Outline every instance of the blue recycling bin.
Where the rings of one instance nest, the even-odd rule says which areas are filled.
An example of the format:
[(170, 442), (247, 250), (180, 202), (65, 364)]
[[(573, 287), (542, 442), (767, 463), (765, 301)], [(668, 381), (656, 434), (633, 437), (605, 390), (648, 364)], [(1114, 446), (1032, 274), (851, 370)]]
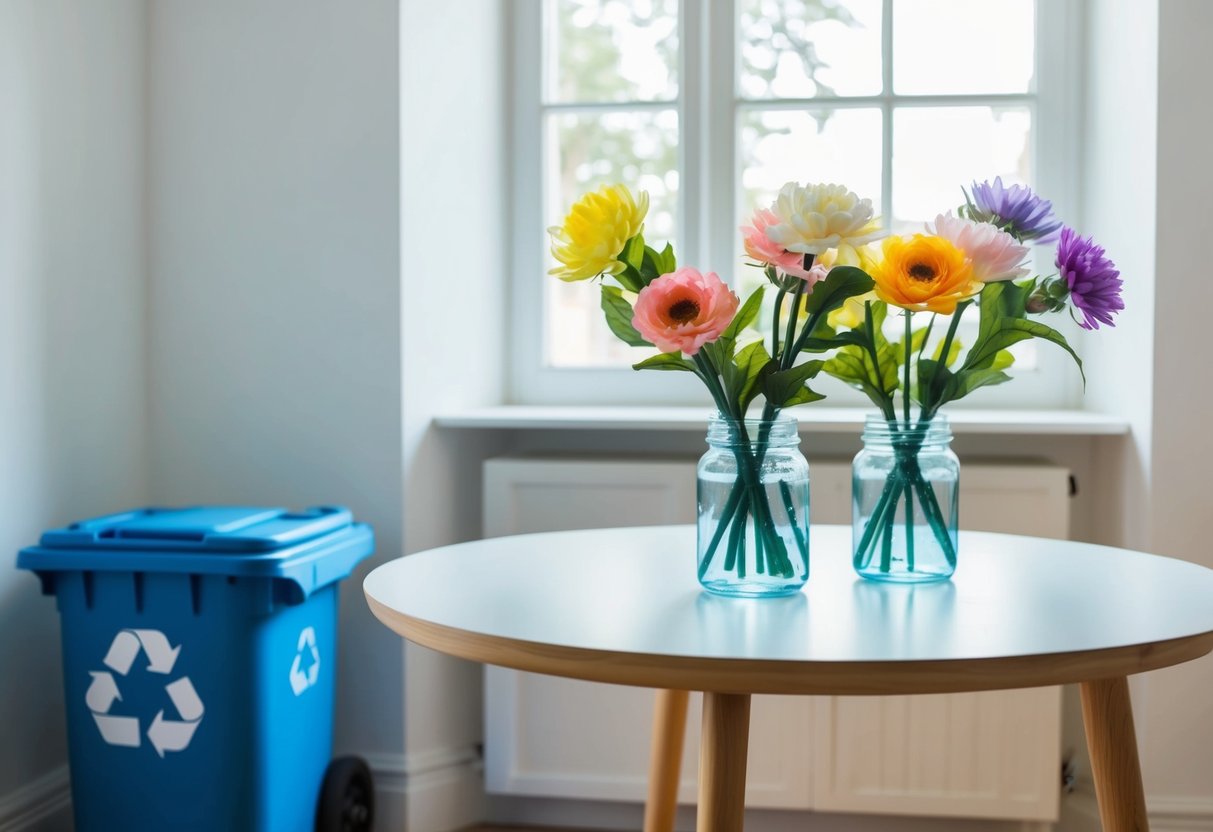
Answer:
[(299, 832), (312, 829), (369, 828), (371, 783), (365, 765), (349, 757), (330, 767), (336, 658), (338, 585), (374, 548), (371, 528), (354, 522), (348, 510), (326, 506), (293, 513), (280, 508), (196, 507), (180, 509), (142, 509), (85, 521), (44, 533), (39, 545), (19, 552), (18, 565), (39, 575), (44, 594), (56, 596), (61, 621), (72, 793), (77, 832)]

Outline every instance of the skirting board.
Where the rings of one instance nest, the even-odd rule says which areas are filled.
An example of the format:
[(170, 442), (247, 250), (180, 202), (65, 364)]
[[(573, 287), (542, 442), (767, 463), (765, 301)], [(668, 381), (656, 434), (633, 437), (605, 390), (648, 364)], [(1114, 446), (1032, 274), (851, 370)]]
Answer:
[[(375, 754), (363, 755), (371, 767), (376, 787), (376, 827), (382, 829), (407, 829), (411, 832), (451, 832), (477, 823), (485, 817), (482, 764), (476, 749), (468, 749), (407, 755)], [(0, 832), (60, 832), (70, 829), (70, 784), (67, 766), (62, 766), (0, 799)]]
[(475, 748), (423, 752), (402, 755), (382, 754), (364, 755), (371, 768), (376, 787), (376, 829), (407, 829), (411, 832), (452, 832), (478, 823), (485, 818), (482, 759)]
[(67, 830), (70, 826), (70, 788), (68, 767), (63, 765), (0, 799), (0, 832), (33, 832), (37, 830)]
[(1154, 799), (1147, 798), (1147, 805), (1151, 828), (1155, 832), (1213, 832), (1213, 797), (1203, 798), (1162, 797)]

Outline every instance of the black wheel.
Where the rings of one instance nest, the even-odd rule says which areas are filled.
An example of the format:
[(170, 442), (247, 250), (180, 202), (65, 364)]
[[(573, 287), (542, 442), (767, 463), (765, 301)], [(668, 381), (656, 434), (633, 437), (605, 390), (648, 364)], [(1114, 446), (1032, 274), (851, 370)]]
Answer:
[(315, 828), (316, 832), (372, 832), (374, 818), (374, 797), (372, 776), (368, 765), (361, 758), (349, 756), (333, 760), (327, 768), (318, 802)]

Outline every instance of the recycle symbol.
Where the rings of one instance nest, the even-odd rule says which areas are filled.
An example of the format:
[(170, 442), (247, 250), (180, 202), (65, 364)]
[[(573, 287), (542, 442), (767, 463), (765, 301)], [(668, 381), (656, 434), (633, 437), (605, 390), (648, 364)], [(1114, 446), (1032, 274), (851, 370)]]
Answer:
[[(152, 630), (123, 629), (116, 634), (103, 661), (110, 670), (90, 671), (92, 681), (86, 693), (85, 699), (104, 741), (110, 745), (136, 747), (141, 746), (141, 727), (138, 717), (109, 714), (113, 704), (123, 699), (113, 673), (126, 677), (142, 650), (148, 658), (147, 672), (166, 676), (171, 674), (182, 646), (172, 647), (163, 632)], [(156, 714), (146, 731), (147, 738), (158, 755), (163, 758), (166, 752), (179, 752), (187, 748), (204, 713), (204, 706), (187, 676), (166, 683), (165, 690), (181, 720), (165, 719), (163, 708)]]
[(296, 654), (291, 667), (289, 677), (291, 688), (297, 697), (309, 688), (317, 683), (319, 678), (320, 662), (320, 656), (316, 643), (315, 629), (309, 625), (301, 631), (298, 641)]

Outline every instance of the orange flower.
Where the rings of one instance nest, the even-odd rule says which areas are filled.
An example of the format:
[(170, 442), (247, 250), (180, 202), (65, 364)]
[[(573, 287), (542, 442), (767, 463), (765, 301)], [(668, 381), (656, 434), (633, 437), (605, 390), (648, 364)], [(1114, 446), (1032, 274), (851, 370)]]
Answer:
[(872, 271), (878, 297), (890, 304), (912, 311), (928, 311), (946, 314), (954, 313), (958, 302), (978, 294), (985, 285), (974, 277), (972, 263), (960, 249), (942, 237), (917, 234), (910, 238), (889, 237), (882, 244), (882, 260)]

